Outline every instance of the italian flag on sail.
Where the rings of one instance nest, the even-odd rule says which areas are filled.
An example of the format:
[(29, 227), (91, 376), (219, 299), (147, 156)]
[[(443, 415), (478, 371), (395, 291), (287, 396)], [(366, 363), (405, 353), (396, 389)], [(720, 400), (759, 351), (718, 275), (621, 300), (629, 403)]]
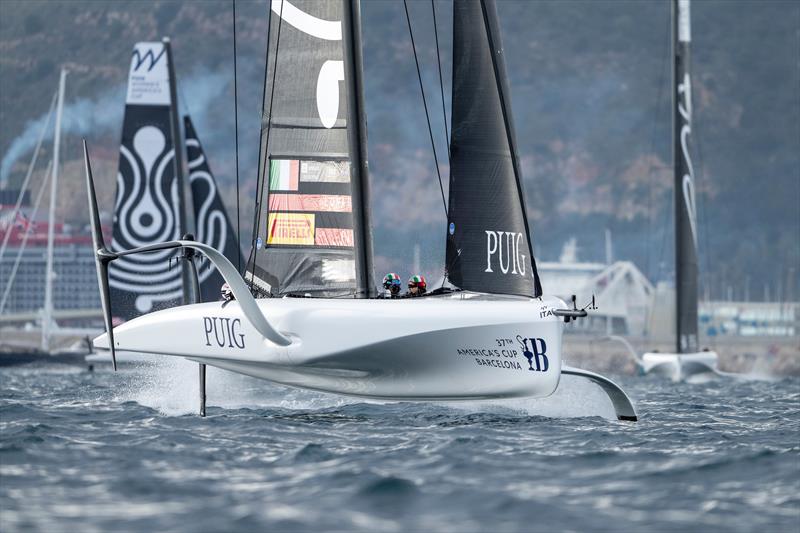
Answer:
[(300, 164), (299, 160), (270, 160), (269, 187), (269, 191), (298, 191), (299, 177)]

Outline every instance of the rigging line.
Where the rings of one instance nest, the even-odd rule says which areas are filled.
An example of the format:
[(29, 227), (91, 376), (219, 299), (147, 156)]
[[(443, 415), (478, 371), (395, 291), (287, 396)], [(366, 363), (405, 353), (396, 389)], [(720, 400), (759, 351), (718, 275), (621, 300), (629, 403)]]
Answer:
[[(505, 100), (504, 93), (505, 80), (501, 77), (497, 59), (494, 57), (496, 52), (502, 52), (502, 47), (499, 40), (495, 43), (485, 0), (481, 0), (480, 5), (482, 12), (485, 31), (491, 55), (497, 94), (505, 127), (505, 131), (517, 188), (529, 250), (534, 288), (533, 298), (542, 297), (543, 292), (536, 265), (530, 228), (525, 201), (525, 194), (513, 132), (511, 128), (509, 105)], [(497, 20), (493, 21), (498, 24)]]
[(234, 111), (235, 133), (235, 163), (236, 185), (236, 230), (237, 253), (237, 270), (241, 275), (242, 269), (241, 244), (240, 209), (239, 143), (238, 112), (238, 81), (237, 58), (236, 21), (236, 13), (235, 0), (231, 0), (232, 8), (233, 49), (234, 87)]
[[(267, 117), (267, 129), (263, 146), (264, 148), (261, 157), (266, 160), (265, 165), (265, 169), (262, 173), (260, 186), (257, 193), (258, 204), (257, 205), (255, 230), (253, 236), (253, 248), (255, 249), (256, 242), (260, 226), (261, 217), (259, 216), (263, 198), (264, 185), (269, 179), (270, 164), (269, 157), (269, 142), (272, 120), (272, 113), (277, 74), (277, 64), (280, 42), (280, 38), (283, 18), (282, 15), (285, 0), (282, 0), (280, 8), (276, 38), (276, 45), (275, 56), (273, 64), (273, 71), (272, 82), (270, 90), (270, 102)], [(251, 279), (251, 287), (254, 274), (258, 250), (255, 250), (252, 264)], [(265, 91), (268, 68), (268, 56), (265, 66)], [(269, 24), (271, 28), (272, 9), (270, 5), (270, 13)], [(268, 35), (267, 48), (267, 55), (269, 50), (269, 37)]]
[[(10, 215), (12, 222), (16, 217), (20, 209), (22, 201), (24, 197), (24, 193), (27, 188), (37, 161), (43, 141), (50, 124), (56, 105), (58, 91), (56, 91), (53, 96), (45, 123), (42, 128), (35, 147), (33, 155), (28, 167), (25, 177), (21, 185), (18, 197), (15, 205)], [(0, 249), (0, 260), (4, 255), (11, 233), (9, 230), (5, 235)]]
[[(674, 6), (671, 6), (668, 19), (669, 51), (670, 65), (669, 63), (670, 75), (669, 85), (670, 91), (670, 142), (669, 157), (670, 163), (668, 167), (671, 172), (672, 187), (670, 191), (670, 203), (669, 208), (665, 210), (664, 219), (661, 228), (668, 228), (671, 214), (675, 212), (676, 194), (674, 182), (675, 166), (675, 124), (676, 88), (674, 68), (675, 55), (674, 30)], [(657, 271), (659, 276), (663, 273), (663, 262), (668, 232), (664, 230), (662, 236), (662, 240), (658, 257), (658, 267)], [(673, 241), (676, 230), (676, 225), (673, 220), (672, 228), (673, 232)], [(677, 279), (677, 269), (673, 266), (674, 270), (673, 277)], [(677, 255), (677, 249), (673, 251)]]
[[(256, 186), (256, 197), (254, 203), (254, 210), (252, 223), (251, 227), (253, 231), (251, 237), (251, 246), (245, 270), (247, 270), (247, 266), (254, 263), (255, 258), (257, 237), (258, 233), (257, 228), (261, 203), (259, 194), (261, 181), (261, 176), (258, 176)], [(259, 117), (259, 125), (260, 133), (262, 133), (266, 92), (267, 79), (269, 60), (269, 52), (271, 28), (272, 10), (268, 5), (267, 36), (265, 53), (264, 74), (262, 88), (261, 109)], [(262, 155), (262, 144), (259, 139), (257, 167), (260, 171)], [(254, 288), (251, 275), (251, 280), (249, 284), (250, 289), (252, 293)]]
[[(668, 63), (671, 34), (671, 24), (667, 23), (667, 37), (664, 41), (664, 50), (661, 56), (661, 65), (659, 71), (658, 88), (651, 139), (650, 154), (654, 155), (657, 143), (656, 139), (658, 132), (658, 125), (659, 121), (658, 112), (662, 105), (662, 101), (664, 93), (664, 81), (666, 77), (666, 71), (669, 67)], [(651, 258), (652, 238), (653, 224), (652, 217), (654, 166), (652, 159), (648, 165), (648, 198), (647, 221), (646, 272), (651, 276)]]
[[(26, 227), (19, 249), (10, 273), (7, 282), (0, 304), (0, 314), (4, 310), (22, 258), (29, 237), (32, 232), (30, 227)], [(42, 183), (36, 197), (32, 213), (28, 223), (32, 226), (35, 222), (37, 216), (42, 198), (47, 185), (52, 178), (51, 173), (53, 162), (51, 159), (46, 168)], [(10, 227), (8, 233), (12, 233)], [(49, 225), (53, 221), (48, 221)]]
[(443, 117), (443, 123), (445, 131), (445, 136), (448, 152), (448, 164), (450, 164), (451, 159), (450, 136), (448, 129), (448, 124), (446, 110), (443, 82), (438, 35), (438, 28), (436, 18), (436, 12), (434, 0), (431, 0), (431, 6), (433, 18), (434, 33), (436, 48), (437, 61), (441, 98)]
[(441, 195), (446, 220), (448, 211), (438, 161), (428, 108), (424, 90), (423, 82), (419, 63), (408, 9), (407, 4), (407, 0), (403, 0), (408, 28), (412, 46), (418, 77), (426, 118), (434, 159)]
[[(700, 204), (702, 208), (704, 224), (700, 225), (699, 216), (697, 209), (695, 214), (696, 220), (696, 226), (702, 226), (703, 254), (703, 260), (704, 268), (702, 274), (698, 272), (704, 292), (709, 289), (708, 285), (709, 265), (709, 253), (710, 245), (708, 229), (708, 214), (705, 195), (701, 195)], [(697, 173), (694, 179), (694, 189), (695, 199), (698, 195), (697, 179), (701, 174), (705, 176), (704, 155), (702, 140), (700, 132), (698, 116), (694, 107), (692, 107), (692, 126), (694, 129), (694, 137), (696, 140), (698, 160)], [(698, 245), (696, 252), (698, 263), (700, 263), (700, 248)], [(701, 236), (698, 234), (698, 242)]]

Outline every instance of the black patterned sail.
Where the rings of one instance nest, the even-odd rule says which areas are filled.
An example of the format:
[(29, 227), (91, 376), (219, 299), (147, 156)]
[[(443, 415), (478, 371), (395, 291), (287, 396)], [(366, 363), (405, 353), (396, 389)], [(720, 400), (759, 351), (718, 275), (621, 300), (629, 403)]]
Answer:
[(480, 292), (534, 296), (542, 294), (531, 245), (521, 177), (516, 151), (511, 106), (494, 0), (464, 0), (454, 2), (451, 161), (448, 216), (446, 264), (448, 280), (461, 289)]
[(673, 4), (673, 42), (674, 76), (673, 85), (674, 123), (673, 144), (675, 204), (675, 241), (677, 334), (676, 341), (678, 353), (690, 353), (699, 351), (698, 328), (698, 290), (697, 225), (695, 202), (694, 174), (689, 143), (692, 124), (692, 105), (689, 54), (691, 35), (689, 0), (675, 0)]
[[(180, 175), (180, 149), (176, 155), (173, 113), (174, 92), (169, 42), (142, 42), (135, 45), (131, 60), (118, 170), (114, 217), (112, 249), (121, 250), (180, 238), (184, 225), (182, 187)], [(109, 278), (114, 314), (124, 319), (176, 304), (182, 299), (181, 267), (167, 268), (169, 257), (173, 255), (172, 249), (159, 252), (121, 257), (110, 265)]]
[(258, 207), (255, 223), (254, 244), (247, 267), (246, 278), (254, 289), (264, 295), (308, 294), (323, 297), (368, 297), (374, 290), (370, 228), (368, 222), (367, 160), (361, 82), (361, 58), (359, 4), (357, 0), (272, 0), (270, 36), (264, 107), (265, 118), (262, 125)]
[[(233, 265), (244, 264), (237, 244), (238, 242), (236, 231), (232, 226), (219, 193), (217, 183), (212, 173), (204, 151), (189, 116), (184, 116), (184, 125), (188, 172), (194, 216), (195, 239), (211, 246), (223, 253)], [(210, 261), (203, 261), (198, 264), (198, 275), (202, 301), (214, 301), (220, 299), (220, 288), (225, 281)]]

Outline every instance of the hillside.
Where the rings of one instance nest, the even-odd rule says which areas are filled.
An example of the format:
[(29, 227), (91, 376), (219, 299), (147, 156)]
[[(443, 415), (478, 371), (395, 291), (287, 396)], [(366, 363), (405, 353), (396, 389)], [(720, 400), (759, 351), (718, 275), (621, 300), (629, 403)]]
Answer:
[[(585, 260), (603, 260), (603, 229), (613, 230), (616, 257), (634, 260), (652, 279), (670, 279), (672, 257), (670, 120), (669, 3), (660, 1), (498, 1), (520, 151), (538, 259), (555, 260), (564, 241), (574, 235)], [(701, 236), (700, 270), (712, 296), (721, 297), (729, 284), (738, 298), (749, 283), (752, 298), (761, 298), (766, 283), (772, 295), (800, 282), (800, 2), (706, 0), (693, 2), (694, 143)], [(82, 191), (79, 138), (89, 136), (102, 173), (101, 200), (110, 207), (129, 53), (134, 42), (171, 36), (184, 111), (190, 111), (230, 206), (235, 206), (232, 35), (230, 1), (0, 1), (0, 150), (3, 178), (11, 185), (20, 180), (57, 83), (59, 65), (69, 66), (65, 147), (63, 214), (77, 223), (85, 216)], [(415, 243), (421, 246), (426, 274), (433, 278), (442, 265), (445, 221), (401, 2), (362, 0), (369, 145), (377, 267), (408, 272)], [(237, 27), (242, 225), (248, 227), (252, 216), (267, 20), (266, 2), (237, 2)], [(429, 2), (410, 2), (440, 156), (446, 152)], [(450, 2), (436, 2), (446, 93), (450, 74)], [(446, 161), (440, 161), (444, 180), (448, 179)]]

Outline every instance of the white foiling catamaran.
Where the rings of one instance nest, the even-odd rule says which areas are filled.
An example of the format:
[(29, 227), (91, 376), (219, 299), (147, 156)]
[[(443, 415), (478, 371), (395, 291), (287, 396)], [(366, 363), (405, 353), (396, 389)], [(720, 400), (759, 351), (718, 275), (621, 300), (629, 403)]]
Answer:
[[(96, 257), (107, 331), (93, 342), (102, 349), (180, 356), (200, 363), (201, 415), (205, 413), (205, 364), (296, 387), (364, 397), (400, 400), (465, 400), (550, 396), (565, 373), (597, 382), (608, 395), (620, 420), (637, 420), (633, 405), (617, 384), (602, 376), (562, 364), (562, 325), (587, 313), (542, 292), (531, 245), (494, 0), (454, 1), (453, 127), (446, 256), (447, 278), (456, 289), (439, 289), (423, 297), (397, 300), (378, 298), (373, 274), (359, 8), (359, 0), (300, 1), (272, 0), (261, 153), (253, 246), (244, 275), (211, 245), (182, 239), (117, 251), (106, 249), (100, 228), (89, 157), (86, 149), (86, 169)], [(217, 267), (236, 297), (232, 301), (191, 304), (147, 313), (112, 329), (108, 277), (108, 265), (119, 258), (180, 248), (200, 251)]]
[(690, 0), (672, 0), (672, 48), (673, 70), (672, 91), (673, 113), (673, 131), (672, 144), (674, 165), (675, 245), (676, 341), (674, 353), (650, 352), (643, 354), (639, 363), (643, 372), (660, 375), (678, 381), (716, 375), (734, 375), (718, 371), (718, 354), (709, 350), (700, 350), (698, 319), (698, 230), (695, 196), (695, 180), (689, 143), (692, 129), (692, 102), (690, 68), (691, 23), (690, 14)]

